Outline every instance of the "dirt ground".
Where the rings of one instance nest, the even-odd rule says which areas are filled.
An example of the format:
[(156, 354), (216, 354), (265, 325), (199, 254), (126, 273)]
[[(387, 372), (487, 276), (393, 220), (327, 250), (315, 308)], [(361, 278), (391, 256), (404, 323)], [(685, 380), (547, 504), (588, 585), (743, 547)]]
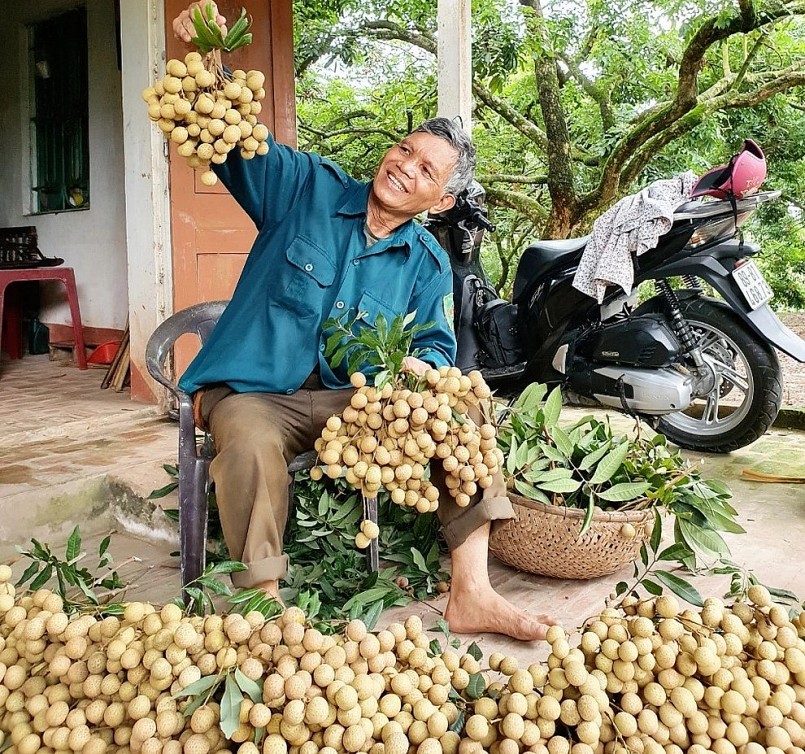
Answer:
[[(805, 408), (805, 364), (800, 363), (778, 352), (783, 371), (784, 383), (783, 405), (787, 407), (798, 407)], [(805, 312), (796, 312), (794, 313), (783, 313), (779, 315), (784, 324), (801, 337), (805, 339)]]

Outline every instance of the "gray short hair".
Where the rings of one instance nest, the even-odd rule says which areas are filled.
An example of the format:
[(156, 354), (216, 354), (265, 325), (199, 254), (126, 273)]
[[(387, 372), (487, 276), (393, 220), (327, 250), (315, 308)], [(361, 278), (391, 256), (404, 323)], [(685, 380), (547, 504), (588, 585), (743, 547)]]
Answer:
[(454, 121), (445, 117), (436, 117), (426, 121), (412, 131), (412, 133), (425, 132), (446, 140), (457, 151), (457, 159), (453, 171), (444, 188), (445, 192), (455, 196), (459, 194), (469, 186), (473, 178), (476, 161), (476, 152), (468, 134)]

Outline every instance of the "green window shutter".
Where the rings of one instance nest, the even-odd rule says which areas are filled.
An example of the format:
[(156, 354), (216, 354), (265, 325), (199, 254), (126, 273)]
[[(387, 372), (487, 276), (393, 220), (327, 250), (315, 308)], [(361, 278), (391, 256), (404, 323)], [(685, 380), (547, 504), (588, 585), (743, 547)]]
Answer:
[(31, 26), (32, 115), (31, 122), (31, 154), (32, 208), (35, 213), (43, 213), (87, 208), (89, 204), (88, 87), (88, 53), (86, 11), (80, 8)]

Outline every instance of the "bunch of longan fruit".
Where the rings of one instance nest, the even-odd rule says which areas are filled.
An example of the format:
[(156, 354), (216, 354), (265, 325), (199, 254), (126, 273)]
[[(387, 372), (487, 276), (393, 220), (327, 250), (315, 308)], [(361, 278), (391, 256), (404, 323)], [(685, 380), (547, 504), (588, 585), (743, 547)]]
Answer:
[[(445, 473), (445, 485), (457, 504), (464, 508), (478, 491), (490, 486), (503, 461), (502, 453), (497, 447), (497, 429), (491, 421), (476, 422), (469, 414), (472, 407), (478, 407), (477, 417), (484, 415), (482, 403), (492, 395), (479, 370), (463, 375), (457, 367), (442, 367), (426, 371), (418, 389), (410, 389), (399, 383), (387, 382), (380, 388), (368, 385), (366, 377), (362, 372), (352, 373), (351, 382), (356, 391), (342, 415), (330, 417), (315, 445), (321, 464), (310, 471), (313, 479), (342, 477), (366, 497), (374, 497), (382, 487), (389, 491), (392, 501), (424, 513), (437, 511), (440, 491), (428, 477), (428, 465), (434, 458), (440, 460)], [(355, 542), (365, 548), (378, 533), (376, 524), (365, 520)]]
[(261, 102), (266, 96), (264, 74), (257, 70), (229, 72), (220, 65), (220, 54), (216, 51), (205, 56), (196, 51), (187, 53), (184, 60), (172, 59), (167, 62), (165, 76), (143, 91), (142, 96), (148, 107), (148, 116), (176, 147), (179, 154), (186, 158), (190, 167), (203, 169), (200, 179), (204, 185), (211, 186), (217, 182), (217, 175), (210, 169), (210, 164), (222, 164), (231, 150), (239, 147), (242, 158), (247, 159), (268, 153), (268, 128), (256, 120), (262, 108)]

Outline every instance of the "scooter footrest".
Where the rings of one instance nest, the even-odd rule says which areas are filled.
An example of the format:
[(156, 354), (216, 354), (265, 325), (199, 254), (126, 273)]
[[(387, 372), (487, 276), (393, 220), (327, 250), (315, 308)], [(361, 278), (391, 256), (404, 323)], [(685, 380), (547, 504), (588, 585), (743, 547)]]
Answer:
[(524, 372), (528, 362), (523, 361), (513, 365), (491, 369), (483, 369), (484, 378), (488, 381), (503, 378), (509, 378), (518, 376)]

